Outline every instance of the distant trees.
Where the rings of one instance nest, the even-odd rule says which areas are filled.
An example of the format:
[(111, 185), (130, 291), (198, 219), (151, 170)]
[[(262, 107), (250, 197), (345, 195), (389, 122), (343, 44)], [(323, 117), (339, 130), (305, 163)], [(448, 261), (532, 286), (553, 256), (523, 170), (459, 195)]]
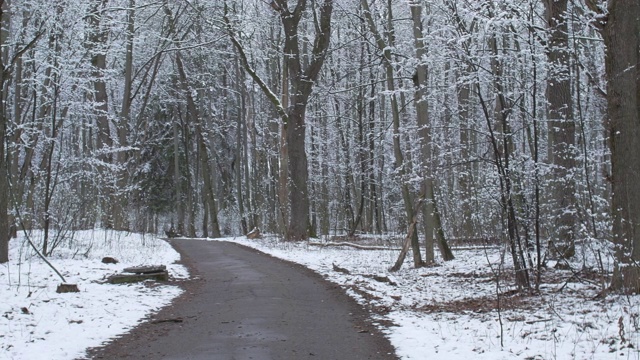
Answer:
[(442, 259), (453, 257), (446, 243), (498, 243), (508, 256), (520, 288), (538, 286), (545, 262), (554, 255), (559, 261), (616, 243), (619, 288), (636, 289), (635, 209), (636, 147), (637, 101), (638, 19), (628, 18), (638, 4), (625, 0), (609, 1), (608, 15), (600, 3), (538, 0), (477, 2), (439, 1), (336, 1), (275, 0), (270, 2), (110, 0), (68, 1), (62, 6), (27, 0), (1, 3), (1, 72), (0, 217), (0, 261), (6, 261), (9, 224), (28, 230), (45, 229), (38, 245), (49, 255), (66, 230), (97, 226), (155, 232), (170, 228), (186, 236), (214, 236), (248, 232), (255, 226), (295, 241), (322, 234), (356, 237), (360, 232), (409, 236), (415, 267), (435, 261), (434, 245), (439, 245)]

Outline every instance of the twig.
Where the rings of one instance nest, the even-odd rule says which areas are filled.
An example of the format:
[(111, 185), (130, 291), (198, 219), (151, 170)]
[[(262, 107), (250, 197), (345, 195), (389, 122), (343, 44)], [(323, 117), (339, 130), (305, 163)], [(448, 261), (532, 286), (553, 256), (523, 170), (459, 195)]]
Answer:
[(22, 229), (23, 229), (24, 235), (27, 241), (39, 257), (59, 276), (63, 283), (66, 283), (66, 280), (60, 272), (48, 261), (44, 255), (40, 252), (32, 241), (25, 226), (18, 205), (17, 207), (17, 202), (13, 193), (13, 188), (11, 182), (9, 182), (11, 196), (13, 201), (14, 207), (15, 212), (16, 210), (16, 216)]
[(178, 317), (178, 318), (160, 319), (152, 321), (151, 322), (152, 324), (169, 323), (167, 322), (176, 323), (181, 323), (183, 322), (183, 318)]

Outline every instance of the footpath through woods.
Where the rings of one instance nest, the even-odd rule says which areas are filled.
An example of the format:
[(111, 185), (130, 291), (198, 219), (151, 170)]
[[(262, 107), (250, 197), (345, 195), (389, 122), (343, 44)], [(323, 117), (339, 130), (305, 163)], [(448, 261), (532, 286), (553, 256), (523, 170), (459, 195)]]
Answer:
[(185, 286), (186, 292), (172, 304), (126, 335), (101, 348), (90, 351), (92, 359), (244, 359), (266, 360), (287, 359), (397, 359), (390, 344), (368, 320), (368, 314), (337, 286), (326, 281), (320, 276), (301, 266), (270, 257), (253, 250), (228, 242), (188, 240), (175, 240), (171, 243), (178, 250), (196, 278)]

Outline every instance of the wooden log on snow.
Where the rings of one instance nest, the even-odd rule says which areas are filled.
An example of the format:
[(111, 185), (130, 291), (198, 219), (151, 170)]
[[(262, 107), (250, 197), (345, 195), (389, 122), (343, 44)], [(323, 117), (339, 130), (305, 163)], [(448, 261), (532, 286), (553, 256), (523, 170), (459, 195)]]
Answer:
[(362, 245), (346, 242), (328, 242), (326, 243), (312, 242), (307, 243), (312, 246), (329, 247), (349, 247), (358, 249), (363, 250), (392, 250), (396, 251), (400, 249), (381, 246), (372, 246)]
[(131, 274), (118, 274), (110, 276), (107, 280), (108, 283), (115, 284), (119, 284), (132, 283), (139, 282), (147, 280), (164, 281), (168, 281), (168, 273), (165, 269), (164, 271), (151, 273)]
[(123, 272), (127, 273), (140, 274), (146, 274), (157, 273), (161, 272), (166, 271), (166, 266), (164, 265), (152, 265), (150, 266), (144, 266), (130, 267), (123, 269)]

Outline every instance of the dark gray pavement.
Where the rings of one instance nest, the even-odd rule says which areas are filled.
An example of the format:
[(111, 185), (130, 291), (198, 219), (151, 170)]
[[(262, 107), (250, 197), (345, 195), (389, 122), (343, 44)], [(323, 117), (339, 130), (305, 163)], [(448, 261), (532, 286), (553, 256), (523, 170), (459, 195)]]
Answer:
[(193, 240), (175, 240), (171, 243), (182, 255), (184, 261), (198, 279), (185, 283), (185, 293), (170, 306), (164, 309), (128, 334), (104, 347), (90, 351), (93, 359), (209, 359), (232, 360), (320, 359), (324, 360), (397, 359), (390, 344), (367, 319), (367, 313), (339, 288), (306, 268), (265, 255), (251, 249), (227, 242), (212, 242)]

